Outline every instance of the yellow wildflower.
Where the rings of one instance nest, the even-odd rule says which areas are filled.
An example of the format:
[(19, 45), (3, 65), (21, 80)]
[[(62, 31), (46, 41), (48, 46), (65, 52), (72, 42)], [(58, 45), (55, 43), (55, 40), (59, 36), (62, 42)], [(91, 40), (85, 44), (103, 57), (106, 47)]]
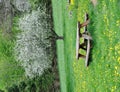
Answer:
[(120, 20), (117, 20), (116, 22), (116, 26), (120, 26)]
[(108, 49), (113, 50), (113, 48), (111, 47)]
[(118, 68), (116, 65), (115, 67), (116, 71)]
[(111, 92), (115, 92), (116, 88), (116, 86), (114, 86), (111, 88)]
[(118, 57), (118, 61), (120, 62), (120, 57)]
[(118, 76), (119, 74), (116, 70), (115, 72), (115, 76)]
[(118, 54), (120, 54), (120, 51), (118, 51)]

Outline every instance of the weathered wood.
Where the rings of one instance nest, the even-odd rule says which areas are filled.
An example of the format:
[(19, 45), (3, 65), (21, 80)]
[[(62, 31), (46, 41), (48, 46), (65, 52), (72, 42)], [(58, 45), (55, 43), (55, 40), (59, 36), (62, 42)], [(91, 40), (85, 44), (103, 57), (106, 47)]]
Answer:
[(79, 36), (80, 32), (80, 22), (77, 22), (77, 32), (76, 37), (77, 35), (76, 40), (76, 59), (79, 59), (79, 47), (80, 35)]
[(83, 36), (81, 35), (83, 35), (80, 31), (81, 27), (80, 22), (77, 22), (77, 32), (76, 36), (77, 34), (76, 41), (76, 59), (78, 60), (80, 58), (85, 58), (85, 56), (79, 53), (79, 49), (81, 49), (86, 50), (85, 45), (85, 43), (80, 43), (80, 38), (82, 37), (83, 39)]
[(92, 40), (92, 37), (86, 34), (82, 34), (82, 36), (84, 39), (88, 39)]
[[(84, 32), (86, 33), (81, 36), (84, 37), (84, 42), (86, 42), (86, 48), (87, 48), (85, 61), (85, 65), (87, 68), (88, 64), (89, 57), (90, 49), (90, 40), (92, 40), (92, 37), (88, 35), (90, 34), (87, 32), (87, 24), (84, 28)], [(85, 21), (89, 21), (89, 17), (87, 13), (85, 15)]]
[(82, 28), (83, 27), (88, 25), (90, 21), (91, 20), (87, 20), (83, 23), (82, 23), (80, 27)]
[[(77, 31), (76, 44), (76, 59), (78, 60), (80, 58), (84, 58), (85, 60), (85, 65), (87, 68), (88, 64), (90, 49), (90, 40), (92, 40), (92, 38), (87, 31), (87, 26), (89, 22), (88, 14), (86, 12), (85, 17), (85, 22), (81, 24), (79, 23), (81, 22), (77, 22)], [(80, 49), (82, 49), (86, 51), (86, 55), (83, 55), (80, 53), (79, 52)], [(84, 27), (84, 33), (81, 33), (80, 30), (82, 28)], [(83, 38), (84, 40), (84, 42), (82, 43), (80, 43), (80, 39)]]
[(90, 39), (88, 39), (87, 42), (87, 50), (85, 62), (85, 65), (87, 68), (88, 64), (89, 57), (90, 49)]
[(71, 0), (69, 0), (69, 5), (71, 2)]

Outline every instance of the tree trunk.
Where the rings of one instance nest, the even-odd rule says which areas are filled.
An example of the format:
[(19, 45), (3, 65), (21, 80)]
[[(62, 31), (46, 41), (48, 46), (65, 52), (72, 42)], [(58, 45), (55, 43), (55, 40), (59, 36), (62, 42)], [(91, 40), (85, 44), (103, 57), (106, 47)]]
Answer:
[(0, 25), (4, 33), (11, 33), (12, 27), (12, 6), (11, 8), (10, 0), (0, 0)]

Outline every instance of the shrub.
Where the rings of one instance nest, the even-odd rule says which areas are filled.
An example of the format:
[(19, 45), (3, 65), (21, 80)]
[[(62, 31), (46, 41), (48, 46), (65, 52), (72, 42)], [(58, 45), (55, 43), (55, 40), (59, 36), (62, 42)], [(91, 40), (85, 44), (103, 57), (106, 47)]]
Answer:
[(0, 92), (4, 92), (4, 91), (0, 89)]
[(19, 87), (20, 92), (23, 92), (23, 89), (24, 91), (27, 85), (25, 82), (20, 82)]
[(18, 86), (16, 85), (12, 85), (11, 87), (7, 88), (7, 92), (20, 92)]

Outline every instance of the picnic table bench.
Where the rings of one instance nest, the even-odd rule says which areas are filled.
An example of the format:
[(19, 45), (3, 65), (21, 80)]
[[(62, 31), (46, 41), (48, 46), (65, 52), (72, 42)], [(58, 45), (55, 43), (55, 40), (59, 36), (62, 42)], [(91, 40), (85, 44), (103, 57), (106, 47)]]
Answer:
[[(87, 26), (89, 22), (88, 14), (85, 14), (85, 22), (84, 23), (80, 23), (80, 21), (77, 22), (77, 30), (76, 43), (76, 59), (79, 60), (79, 58), (84, 58), (85, 60), (85, 65), (87, 68), (88, 64), (90, 49), (90, 42), (92, 39), (92, 38), (87, 30)], [(80, 53), (80, 49), (82, 49), (86, 51), (86, 55), (84, 55)], [(81, 29), (82, 28), (83, 28), (84, 26), (84, 31), (82, 34)], [(83, 39), (83, 43), (79, 40), (82, 39)]]

